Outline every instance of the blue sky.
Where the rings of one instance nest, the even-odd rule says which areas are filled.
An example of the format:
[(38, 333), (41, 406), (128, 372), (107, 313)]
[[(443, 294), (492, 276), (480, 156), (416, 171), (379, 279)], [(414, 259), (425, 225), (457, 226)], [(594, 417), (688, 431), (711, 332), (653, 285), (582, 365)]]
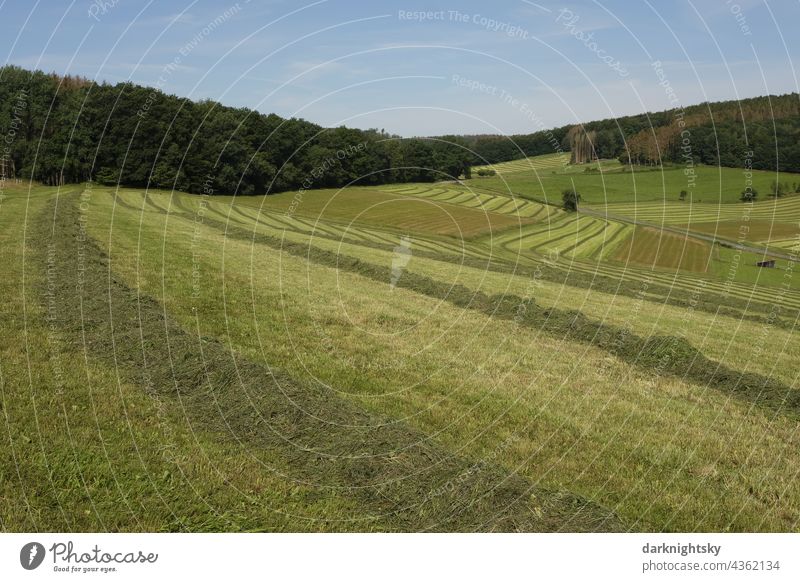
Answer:
[(71, 2), (0, 0), (0, 52), (7, 63), (113, 82), (129, 80), (195, 99), (211, 98), (225, 104), (309, 119), (319, 124), (382, 128), (404, 136), (452, 133), (525, 133), (548, 127), (669, 107), (671, 102), (682, 105), (799, 90), (795, 61), (800, 54), (800, 2), (751, 0), (584, 1), (560, 2), (514, 0), (445, 2), (440, 0), (358, 1), (161, 1), (105, 0)]

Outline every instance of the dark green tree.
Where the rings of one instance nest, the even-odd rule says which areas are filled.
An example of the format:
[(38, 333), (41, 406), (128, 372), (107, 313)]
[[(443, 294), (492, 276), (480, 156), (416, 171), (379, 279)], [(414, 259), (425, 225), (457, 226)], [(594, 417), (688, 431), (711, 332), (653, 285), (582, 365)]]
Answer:
[(748, 187), (744, 189), (741, 193), (740, 200), (744, 202), (753, 202), (758, 198), (758, 193), (756, 189)]
[(562, 200), (563, 208), (568, 211), (577, 211), (578, 205), (581, 197), (579, 193), (573, 189), (567, 189), (562, 192)]

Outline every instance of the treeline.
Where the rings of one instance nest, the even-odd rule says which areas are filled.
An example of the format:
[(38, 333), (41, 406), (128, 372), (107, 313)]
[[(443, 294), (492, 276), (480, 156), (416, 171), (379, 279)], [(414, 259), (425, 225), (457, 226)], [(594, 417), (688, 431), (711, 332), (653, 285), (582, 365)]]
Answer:
[(0, 68), (0, 174), (6, 178), (20, 177), (53, 185), (91, 180), (106, 184), (174, 189), (197, 193), (260, 194), (299, 189), (404, 182), (425, 182), (470, 177), (470, 166), (570, 150), (575, 163), (595, 158), (618, 158), (626, 164), (698, 163), (759, 169), (800, 172), (800, 96), (793, 94), (696, 105), (680, 109), (608, 119), (514, 136), (486, 135), (404, 139), (381, 131), (322, 127), (308, 121), (224, 106), (209, 100), (196, 102), (130, 83), (110, 84), (7, 66)]
[(475, 165), (490, 163), (496, 163), (564, 151), (569, 151), (569, 144), (566, 138), (571, 126), (566, 126), (529, 134), (521, 134), (509, 136), (491, 135), (481, 135), (463, 136), (474, 155), (474, 161)]
[(596, 131), (598, 142), (613, 135), (617, 142), (617, 155), (606, 155), (602, 157), (618, 157), (623, 163), (655, 165), (665, 162), (680, 163), (698, 163), (731, 167), (751, 166), (755, 169), (800, 172), (800, 95), (794, 93), (778, 96), (766, 96), (735, 101), (708, 103), (651, 114), (619, 119), (624, 130), (620, 133), (615, 120), (605, 120), (584, 125), (587, 131)]
[(248, 109), (227, 107), (209, 100), (196, 102), (130, 83), (108, 84), (7, 66), (0, 69), (0, 131), (2, 135), (2, 161), (0, 167), (3, 177), (31, 179), (52, 185), (89, 181), (135, 187), (173, 188), (194, 193), (261, 194), (304, 188), (339, 187), (350, 183), (373, 184), (400, 182), (427, 182), (469, 176), (472, 157), (463, 138), (452, 136), (437, 138), (402, 139), (377, 130), (366, 131), (344, 127), (325, 128), (301, 119), (285, 119), (273, 114), (266, 115)]
[(619, 158), (624, 164), (643, 165), (656, 165), (664, 163), (699, 163), (735, 167), (749, 166), (758, 169), (800, 172), (800, 95), (794, 93), (778, 96), (767, 96), (735, 101), (707, 103), (664, 111), (599, 120), (575, 126), (567, 126), (525, 135), (503, 136), (467, 136), (468, 142), (476, 153), (476, 163), (494, 163), (561, 151), (571, 151), (573, 160), (578, 163), (597, 158), (608, 159)]

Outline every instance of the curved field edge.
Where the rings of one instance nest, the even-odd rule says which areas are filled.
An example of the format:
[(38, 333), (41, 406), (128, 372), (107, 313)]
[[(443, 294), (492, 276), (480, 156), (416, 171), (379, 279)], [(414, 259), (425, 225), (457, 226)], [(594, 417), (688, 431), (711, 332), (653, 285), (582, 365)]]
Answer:
[(86, 349), (90, 357), (114, 364), (130, 381), (171, 401), (185, 411), (195, 429), (288, 459), (288, 477), (304, 484), (336, 491), (356, 498), (366, 514), (380, 519), (392, 531), (587, 531), (620, 529), (620, 523), (610, 512), (565, 491), (544, 490), (487, 462), (463, 460), (432, 444), (427, 437), (399, 424), (370, 415), (318, 386), (301, 383), (276, 370), (250, 362), (218, 342), (190, 334), (169, 318), (162, 306), (121, 283), (109, 269), (107, 256), (81, 232), (81, 216), (74, 199), (62, 201), (53, 222), (45, 212), (35, 230), (49, 253), (39, 257), (50, 273), (42, 298), (51, 293), (62, 307), (52, 323), (75, 350)]

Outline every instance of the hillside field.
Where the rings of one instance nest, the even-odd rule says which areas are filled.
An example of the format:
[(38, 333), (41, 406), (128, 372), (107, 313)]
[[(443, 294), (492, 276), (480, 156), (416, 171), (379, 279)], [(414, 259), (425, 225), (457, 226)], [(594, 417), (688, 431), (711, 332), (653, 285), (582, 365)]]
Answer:
[[(573, 179), (588, 201), (610, 201), (608, 215), (640, 211), (657, 222), (659, 180), (676, 181), (659, 173), (542, 173), (525, 168), (457, 183), (402, 184), (235, 198), (85, 185), (54, 188), (31, 184), (8, 185), (0, 202), (0, 255), (4, 264), (0, 372), (4, 435), (12, 454), (0, 460), (0, 512), (4, 528), (16, 530), (238, 531), (796, 531), (800, 522), (798, 361), (800, 289), (792, 261), (778, 260), (775, 270), (755, 268), (756, 255), (611, 218), (572, 213), (515, 193), (540, 179), (550, 193)], [(791, 240), (794, 198), (756, 203), (753, 241)], [(716, 205), (719, 232), (730, 236), (737, 204)], [(640, 208), (622, 194), (634, 178), (653, 198)], [(711, 196), (703, 204), (703, 225), (712, 224)], [(670, 225), (694, 224), (694, 219), (668, 213)], [(597, 180), (613, 181), (612, 198), (596, 188)]]
[(593, 205), (614, 204), (618, 203), (632, 205), (661, 203), (666, 204), (678, 203), (681, 190), (686, 190), (689, 196), (684, 207), (693, 203), (711, 205), (741, 205), (740, 198), (742, 192), (748, 184), (758, 191), (759, 200), (772, 200), (768, 195), (772, 181), (785, 183), (791, 191), (787, 196), (792, 197), (800, 182), (800, 175), (754, 170), (747, 172), (740, 168), (715, 167), (699, 165), (688, 167), (677, 166), (628, 168), (612, 160), (576, 165), (564, 164), (569, 159), (563, 154), (542, 156), (490, 166), (498, 171), (496, 176), (474, 178), (483, 187), (512, 192), (521, 197), (529, 197), (559, 204), (562, 190), (573, 187), (581, 194), (584, 203)]

